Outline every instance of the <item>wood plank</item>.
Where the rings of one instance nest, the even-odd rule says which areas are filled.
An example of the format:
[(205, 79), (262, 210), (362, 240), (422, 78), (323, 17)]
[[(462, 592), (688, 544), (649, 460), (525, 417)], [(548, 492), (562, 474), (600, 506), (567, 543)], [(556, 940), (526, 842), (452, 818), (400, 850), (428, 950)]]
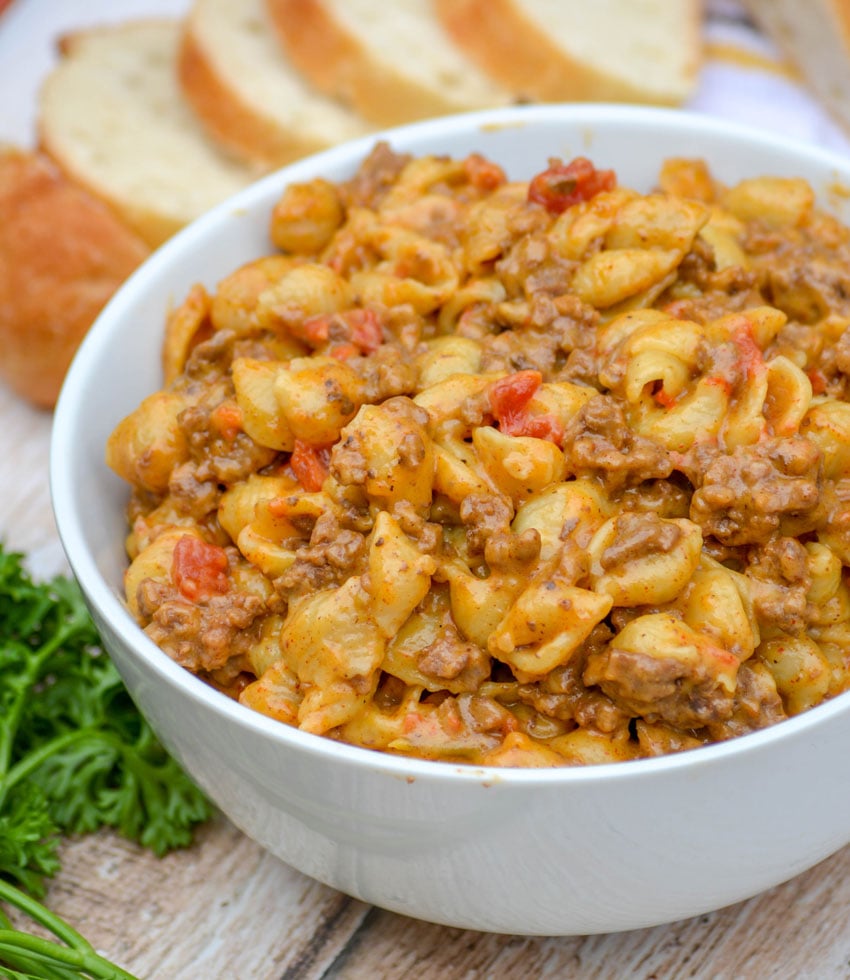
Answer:
[(554, 977), (587, 980), (685, 978), (729, 978), (846, 980), (850, 973), (850, 850), (846, 849), (798, 878), (754, 898), (722, 910), (666, 926), (600, 936), (544, 938), (490, 935), (427, 925), (383, 911), (375, 911), (322, 980), (377, 977), (396, 978), (416, 976), (417, 980), (444, 980), (448, 978), (497, 978), (501, 980)]
[(78, 925), (92, 941), (144, 980), (235, 980), (345, 980), (363, 978), (442, 980), (485, 977), (519, 980), (529, 977), (634, 978), (693, 978), (740, 977), (845, 980), (850, 974), (850, 847), (794, 880), (732, 907), (669, 925), (617, 934), (571, 937), (528, 937), (485, 934), (433, 925), (369, 907), (310, 880), (268, 855), (221, 817), (201, 832), (196, 847), (159, 859), (108, 833), (69, 842), (63, 850), (64, 869), (48, 893), (51, 907)]
[(48, 890), (47, 904), (58, 914), (75, 924), (96, 947), (139, 977), (154, 980), (201, 980), (322, 976), (366, 917), (369, 907), (308, 878), (271, 856), (233, 827), (227, 820), (220, 816), (200, 831), (195, 846), (160, 858), (111, 833), (100, 833), (68, 842), (62, 849), (63, 870)]
[(35, 572), (48, 576), (67, 567), (57, 535), (51, 507), (49, 488), (49, 440), (53, 414), (31, 408), (0, 383), (0, 424), (2, 428), (2, 451), (0, 455), (0, 537), (7, 547), (24, 552)]

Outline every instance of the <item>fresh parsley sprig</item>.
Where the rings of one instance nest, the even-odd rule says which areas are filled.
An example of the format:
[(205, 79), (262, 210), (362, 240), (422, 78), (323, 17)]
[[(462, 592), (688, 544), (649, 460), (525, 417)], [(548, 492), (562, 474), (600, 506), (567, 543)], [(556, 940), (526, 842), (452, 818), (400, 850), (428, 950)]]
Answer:
[(41, 904), (7, 882), (0, 879), (0, 900), (16, 907), (59, 939), (58, 943), (47, 938), (30, 934), (14, 928), (8, 917), (0, 909), (0, 978), (12, 980), (78, 980), (81, 976), (95, 980), (136, 980), (133, 976), (98, 954), (87, 940), (61, 919), (49, 911)]
[(194, 826), (211, 814), (209, 803), (159, 743), (132, 702), (113, 663), (101, 650), (99, 637), (75, 581), (60, 576), (47, 583), (36, 582), (24, 567), (23, 556), (0, 547), (0, 900), (15, 906), (55, 934), (62, 944), (16, 931), (0, 909), (0, 978), (34, 977), (45, 980), (91, 977), (127, 978), (128, 974), (99, 957), (81, 936), (36, 901), (45, 892), (45, 880), (59, 868), (58, 844), (61, 836), (111, 827), (159, 854), (190, 843)]

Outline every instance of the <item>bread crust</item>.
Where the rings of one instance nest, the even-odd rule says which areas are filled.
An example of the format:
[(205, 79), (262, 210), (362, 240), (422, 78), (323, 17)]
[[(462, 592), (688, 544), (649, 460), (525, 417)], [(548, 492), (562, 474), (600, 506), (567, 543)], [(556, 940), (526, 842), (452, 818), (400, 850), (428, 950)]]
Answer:
[[(635, 86), (605, 71), (571, 57), (561, 48), (511, 0), (434, 0), (435, 9), (444, 27), (455, 41), (482, 70), (524, 99), (542, 101), (559, 101), (563, 100), (647, 102), (674, 105), (681, 103), (685, 93), (662, 93)], [(691, 38), (677, 43), (688, 43), (698, 52), (698, 25), (695, 11)], [(695, 56), (693, 70), (695, 76), (697, 65)]]
[[(380, 126), (390, 126), (469, 108), (442, 96), (436, 89), (423, 86), (396, 71), (385, 62), (377, 61), (366, 47), (333, 17), (321, 0), (266, 0), (267, 8), (276, 32), (290, 60), (318, 90), (349, 105), (369, 121)], [(387, 3), (387, 14), (391, 15), (392, 5)]]
[(356, 42), (329, 16), (321, 3), (314, 0), (266, 0), (266, 6), (275, 33), (292, 64), (321, 92), (351, 104), (353, 100), (350, 94), (351, 83), (349, 79), (362, 55)]
[(147, 246), (100, 201), (65, 177), (54, 164), (42, 155), (7, 148), (0, 151), (0, 293), (0, 375), (13, 390), (38, 407), (52, 408), (74, 352), (95, 318), (117, 287), (150, 254)]
[(294, 130), (284, 133), (278, 124), (257, 112), (255, 108), (244, 101), (219, 75), (200, 40), (195, 36), (190, 15), (182, 32), (178, 60), (178, 79), (182, 93), (210, 135), (218, 145), (255, 169), (259, 173), (285, 164), (305, 155), (325, 148), (325, 144), (305, 138), (302, 133)]

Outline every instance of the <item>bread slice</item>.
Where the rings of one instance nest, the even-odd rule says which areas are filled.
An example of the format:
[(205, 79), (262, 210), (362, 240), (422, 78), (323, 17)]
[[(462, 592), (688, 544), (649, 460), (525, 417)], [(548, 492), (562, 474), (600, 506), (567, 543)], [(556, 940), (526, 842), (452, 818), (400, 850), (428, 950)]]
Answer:
[(494, 81), (463, 54), (435, 16), (431, 0), (266, 0), (273, 23), (291, 60), (319, 90), (343, 100), (377, 125), (392, 125), (432, 116), (511, 103), (511, 91)]
[(210, 133), (222, 144), (257, 167), (266, 168), (282, 165), (299, 157), (364, 134), (370, 128), (358, 115), (310, 87), (287, 57), (274, 34), (264, 0), (194, 0), (183, 35), (179, 65), (183, 92)]
[(180, 95), (176, 71), (181, 26), (175, 21), (145, 20), (89, 29), (66, 36), (61, 43), (62, 58), (41, 86), (37, 135), (42, 146), (72, 178), (105, 201), (152, 246), (160, 243), (184, 225), (249, 182), (256, 176), (250, 169), (219, 152)]
[(432, 0), (443, 25), (467, 55), (496, 80), (528, 99), (546, 101), (577, 100), (642, 102), (677, 105), (688, 99), (695, 87), (700, 59), (700, 0), (496, 0)]
[(47, 157), (13, 148), (0, 149), (0, 307), (0, 375), (15, 391), (37, 406), (51, 408), (74, 352), (100, 310), (119, 285), (146, 257), (150, 249), (99, 200), (67, 179)]
[(796, 67), (811, 90), (844, 126), (850, 128), (850, 4), (845, 0), (810, 0), (806, 4), (796, 0), (745, 0), (744, 6), (765, 34), (772, 38), (785, 56)]

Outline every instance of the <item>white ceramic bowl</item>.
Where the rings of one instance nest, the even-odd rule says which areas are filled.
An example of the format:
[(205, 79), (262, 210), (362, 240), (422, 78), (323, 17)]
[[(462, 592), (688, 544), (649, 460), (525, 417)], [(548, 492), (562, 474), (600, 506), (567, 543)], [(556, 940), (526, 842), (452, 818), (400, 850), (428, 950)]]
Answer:
[[(304, 873), (370, 903), (426, 920), (473, 929), (526, 934), (581, 934), (642, 927), (688, 917), (749, 897), (808, 868), (850, 841), (850, 696), (845, 695), (770, 729), (690, 753), (606, 766), (555, 770), (490, 770), (398, 758), (352, 747), (292, 729), (234, 703), (172, 662), (137, 627), (121, 602), (127, 487), (104, 466), (104, 443), (116, 423), (160, 384), (160, 345), (166, 308), (198, 280), (210, 287), (241, 263), (269, 251), (266, 229), (270, 206), (286, 183), (321, 175), (336, 180), (349, 176), (374, 143), (369, 137), (305, 160), (264, 179), (194, 223), (154, 254), (114, 297), (86, 339), (69, 373), (56, 413), (51, 462), (55, 514), (63, 544), (107, 646), (128, 686), (159, 736), (219, 807), (252, 838)], [(832, 192), (850, 183), (850, 163), (814, 149), (680, 112), (600, 105), (520, 108), (429, 121), (387, 133), (393, 147), (418, 154), (482, 152), (504, 165), (512, 177), (530, 177), (552, 156), (589, 155), (599, 167), (615, 167), (622, 182), (648, 191), (665, 156), (702, 156), (722, 181), (766, 174), (806, 176), (825, 204), (850, 210), (847, 197)]]

